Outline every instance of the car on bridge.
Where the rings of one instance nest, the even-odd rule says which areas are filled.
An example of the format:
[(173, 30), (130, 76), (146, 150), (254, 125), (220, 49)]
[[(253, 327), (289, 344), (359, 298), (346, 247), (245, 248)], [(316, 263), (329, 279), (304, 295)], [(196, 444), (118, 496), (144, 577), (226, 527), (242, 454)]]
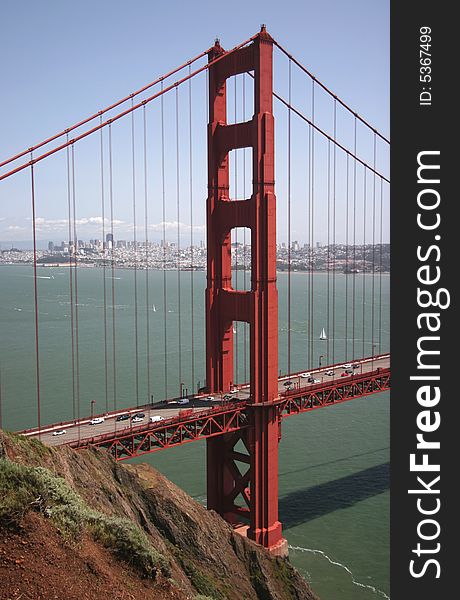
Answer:
[(128, 413), (124, 413), (126, 414), (119, 415), (116, 417), (116, 421), (118, 422), (122, 421), (129, 420), (130, 416)]
[(145, 413), (140, 412), (142, 413), (137, 413), (133, 415), (131, 419), (133, 423), (134, 422), (139, 422), (143, 421), (145, 417)]
[(152, 415), (154, 416), (150, 416), (150, 422), (153, 423), (158, 422), (164, 420), (164, 419), (165, 418), (160, 415)]
[(52, 435), (54, 436), (58, 436), (66, 434), (66, 430), (62, 429), (63, 430), (59, 430), (53, 431)]
[(98, 417), (91, 419), (90, 423), (91, 425), (95, 425), (103, 423), (105, 421), (104, 417)]
[(300, 376), (302, 378), (307, 378), (311, 377), (311, 373), (307, 372), (303, 372), (305, 373), (301, 373)]
[(188, 398), (180, 398), (174, 403), (181, 405), (189, 404), (190, 403), (190, 399)]
[(333, 376), (334, 374), (334, 370), (327, 370), (329, 371), (325, 371), (325, 375), (328, 376)]

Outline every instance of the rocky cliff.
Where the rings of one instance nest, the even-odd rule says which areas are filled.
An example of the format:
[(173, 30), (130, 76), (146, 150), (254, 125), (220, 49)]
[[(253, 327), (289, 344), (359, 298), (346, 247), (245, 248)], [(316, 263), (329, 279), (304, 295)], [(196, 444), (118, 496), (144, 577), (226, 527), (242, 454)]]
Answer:
[(106, 452), (94, 450), (77, 451), (67, 448), (51, 449), (34, 440), (0, 432), (0, 599), (117, 600), (175, 599), (180, 600), (289, 600), (317, 600), (307, 583), (286, 560), (272, 557), (263, 549), (237, 534), (217, 514), (206, 510), (149, 465), (123, 465), (115, 463)]

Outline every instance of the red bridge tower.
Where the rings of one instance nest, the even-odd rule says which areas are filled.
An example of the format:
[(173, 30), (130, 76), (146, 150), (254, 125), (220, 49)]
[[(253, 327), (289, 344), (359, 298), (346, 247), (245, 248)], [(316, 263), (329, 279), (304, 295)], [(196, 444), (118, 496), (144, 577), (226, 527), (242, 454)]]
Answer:
[[(207, 387), (211, 393), (228, 392), (234, 380), (233, 347), (233, 320), (246, 321), (250, 328), (250, 356), (251, 426), (239, 432), (207, 439), (207, 488), (208, 508), (215, 510), (234, 525), (249, 520), (248, 537), (275, 552), (284, 552), (286, 547), (278, 517), (278, 447), (280, 436), (280, 422), (276, 406), (278, 395), (278, 298), (276, 282), (276, 200), (274, 190), (274, 118), (272, 108), (272, 64), (273, 40), (263, 27), (251, 44), (227, 56), (218, 41), (209, 53), (209, 61), (222, 56), (209, 70), (208, 181), (207, 220), (206, 363)], [(254, 115), (250, 121), (228, 125), (226, 110), (226, 82), (228, 78), (249, 71), (254, 71)], [(246, 227), (251, 229), (251, 291), (237, 291), (232, 288), (231, 257), (231, 230), (236, 227)], [(239, 201), (229, 198), (229, 151), (246, 147), (253, 148), (253, 189), (250, 199)]]

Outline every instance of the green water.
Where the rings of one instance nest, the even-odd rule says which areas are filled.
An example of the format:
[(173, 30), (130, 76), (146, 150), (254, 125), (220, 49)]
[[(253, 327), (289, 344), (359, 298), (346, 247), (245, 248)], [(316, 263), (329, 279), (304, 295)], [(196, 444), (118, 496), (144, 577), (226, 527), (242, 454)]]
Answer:
[[(323, 600), (365, 600), (389, 596), (389, 394), (384, 393), (284, 420), (280, 451), (280, 517), (290, 548), (290, 559)], [(178, 395), (181, 381), (189, 390), (204, 382), (204, 273), (193, 274), (194, 304), (193, 380), (192, 369), (191, 273), (181, 273), (181, 353), (179, 362), (179, 329), (177, 273), (166, 272), (166, 312), (163, 300), (163, 272), (149, 272), (149, 297), (147, 318), (145, 272), (137, 272), (138, 294), (137, 383), (135, 361), (136, 352), (133, 271), (115, 270), (115, 311), (111, 299), (112, 278), (107, 270), (107, 391), (105, 384), (103, 270), (87, 268), (78, 270), (78, 379), (74, 368), (75, 398), (79, 392), (81, 414), (89, 414), (91, 401), (95, 400), (95, 412), (104, 412), (108, 408), (146, 402), (150, 391), (157, 400), (165, 396), (165, 343), (164, 318), (166, 314), (167, 395)], [(312, 355), (307, 344), (308, 275), (294, 272), (291, 276), (291, 371), (299, 371), (317, 365), (322, 354), (323, 364), (352, 357), (352, 339), (354, 320), (355, 356), (371, 355), (373, 350), (377, 353), (389, 350), (389, 277), (365, 275), (354, 276), (317, 274), (313, 275), (314, 345)], [(3, 426), (12, 430), (36, 425), (33, 283), (32, 269), (22, 266), (1, 266), (0, 271), (0, 359)], [(42, 423), (70, 419), (73, 414), (72, 352), (68, 269), (60, 268), (39, 268), (39, 318), (41, 413)], [(198, 500), (205, 504), (205, 444), (200, 442), (143, 457)], [(279, 369), (287, 371), (287, 274), (279, 274)], [(248, 368), (244, 348), (244, 325), (236, 325), (238, 341), (238, 380), (243, 381)], [(317, 338), (323, 325), (331, 337), (333, 319), (335, 324), (334, 341), (322, 342)], [(147, 376), (147, 320), (150, 332), (150, 387)], [(113, 364), (112, 321), (114, 313), (116, 326), (115, 349), (115, 387)], [(335, 305), (327, 305), (327, 289), (335, 289)], [(352, 304), (353, 286), (357, 307), (353, 317)], [(366, 300), (364, 314), (362, 310), (363, 288)], [(372, 303), (372, 289), (378, 298)]]

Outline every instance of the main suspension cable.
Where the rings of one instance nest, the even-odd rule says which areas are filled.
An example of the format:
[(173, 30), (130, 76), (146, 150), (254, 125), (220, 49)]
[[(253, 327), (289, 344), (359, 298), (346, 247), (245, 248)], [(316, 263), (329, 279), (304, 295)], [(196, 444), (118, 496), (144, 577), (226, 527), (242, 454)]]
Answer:
[(117, 107), (144, 92), (150, 88), (165, 80), (183, 69), (187, 66), (189, 66), (201, 58), (207, 55), (208, 49), (164, 75), (144, 86), (138, 90), (128, 95), (105, 108), (58, 133), (53, 135), (32, 147), (19, 153), (14, 156), (7, 159), (0, 163), (0, 168), (54, 141), (76, 129), (90, 122), (98, 117), (102, 119), (102, 115)]

